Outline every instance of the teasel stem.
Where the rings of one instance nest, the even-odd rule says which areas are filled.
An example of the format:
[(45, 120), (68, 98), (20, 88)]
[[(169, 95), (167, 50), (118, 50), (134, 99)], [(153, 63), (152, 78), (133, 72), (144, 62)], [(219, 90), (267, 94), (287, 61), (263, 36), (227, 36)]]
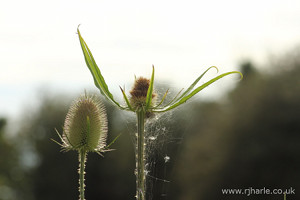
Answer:
[(79, 152), (79, 163), (80, 161), (79, 168), (79, 186), (80, 184), (79, 188), (80, 198), (79, 200), (85, 200), (84, 195), (85, 186), (84, 182), (85, 178), (84, 180), (85, 170), (85, 165), (87, 153), (86, 150), (82, 149)]
[(142, 109), (140, 109), (136, 112), (137, 116), (137, 144), (136, 151), (137, 149), (136, 166), (136, 176), (137, 192), (136, 196), (137, 200), (145, 200), (146, 190), (146, 183), (145, 164), (145, 129), (145, 111)]

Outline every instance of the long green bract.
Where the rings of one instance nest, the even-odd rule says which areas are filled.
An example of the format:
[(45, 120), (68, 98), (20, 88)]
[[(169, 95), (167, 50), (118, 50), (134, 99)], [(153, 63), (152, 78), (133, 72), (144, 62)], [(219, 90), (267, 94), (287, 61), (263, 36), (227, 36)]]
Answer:
[(127, 96), (126, 95), (124, 90), (120, 87), (121, 91), (123, 95), (123, 97), (127, 105), (129, 110), (134, 111), (134, 110), (131, 105)]
[(218, 68), (214, 66), (213, 66), (211, 67), (210, 67), (196, 79), (184, 93), (179, 97), (176, 101), (182, 98), (187, 95), (191, 90), (192, 92), (192, 90), (195, 86), (200, 80), (210, 69), (215, 68), (217, 71), (218, 73)]
[(94, 79), (95, 86), (97, 87), (104, 96), (115, 104), (121, 109), (126, 109), (114, 100), (113, 96), (110, 92), (106, 83), (97, 65), (91, 52), (81, 35), (79, 29), (77, 29), (77, 30), (79, 37), (80, 44), (84, 55), (85, 61)]
[[(217, 71), (218, 73), (218, 68), (214, 66), (210, 67), (195, 80), (189, 87), (189, 88), (180, 95), (180, 93), (181, 93), (183, 89), (179, 91), (177, 95), (168, 103), (164, 106), (167, 107), (170, 105), (174, 104), (179, 101), (185, 96), (187, 96), (190, 91), (192, 91), (192, 90), (195, 86), (201, 79), (210, 69), (215, 68)], [(158, 108), (158, 106), (154, 107), (157, 108)]]
[(179, 106), (184, 103), (199, 92), (208, 86), (220, 79), (228, 75), (238, 73), (236, 74), (240, 74), (241, 78), (243, 77), (242, 73), (237, 71), (234, 71), (230, 72), (224, 73), (210, 80), (198, 87), (189, 94), (183, 97), (173, 104), (169, 106), (164, 108), (165, 109), (157, 109), (152, 111), (157, 112), (164, 112), (175, 108)]
[(152, 98), (153, 89), (154, 81), (154, 66), (151, 67), (153, 67), (152, 72), (151, 78), (149, 86), (147, 93), (146, 102), (146, 110), (148, 110), (151, 104)]
[(158, 108), (164, 101), (168, 93), (169, 89), (168, 89), (163, 96), (161, 100), (154, 108)]
[(178, 97), (184, 89), (183, 87), (175, 96), (176, 97), (172, 97), (174, 98), (165, 105), (164, 106), (164, 107), (168, 107), (168, 106), (173, 104), (174, 102), (178, 100)]

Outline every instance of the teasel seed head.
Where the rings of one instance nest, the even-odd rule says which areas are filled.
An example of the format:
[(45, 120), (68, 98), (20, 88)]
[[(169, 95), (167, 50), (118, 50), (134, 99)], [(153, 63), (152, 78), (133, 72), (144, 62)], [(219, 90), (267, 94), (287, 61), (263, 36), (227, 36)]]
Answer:
[(105, 110), (103, 106), (99, 101), (92, 97), (85, 95), (73, 102), (67, 114), (64, 125), (64, 130), (62, 138), (63, 142), (63, 147), (67, 150), (83, 150), (87, 152), (97, 152), (99, 153), (103, 151), (106, 145), (107, 131), (107, 119)]
[[(131, 91), (130, 92), (131, 97), (130, 98), (130, 103), (133, 107), (133, 108), (137, 110), (137, 109), (142, 108), (146, 105), (146, 101), (148, 89), (150, 84), (150, 80), (146, 78), (140, 77), (136, 79), (133, 87)], [(154, 91), (152, 94), (152, 100), (151, 104), (154, 105), (156, 94)]]

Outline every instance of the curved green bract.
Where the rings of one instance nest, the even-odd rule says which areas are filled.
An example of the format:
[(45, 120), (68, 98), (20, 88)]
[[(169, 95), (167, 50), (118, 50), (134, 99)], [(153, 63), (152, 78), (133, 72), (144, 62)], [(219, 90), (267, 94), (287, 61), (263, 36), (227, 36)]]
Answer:
[[(181, 95), (181, 97), (177, 99), (177, 101), (170, 105), (161, 109), (155, 109), (151, 111), (155, 112), (164, 112), (175, 108), (179, 106), (184, 103), (199, 92), (208, 86), (220, 79), (228, 75), (233, 74), (239, 74), (241, 77), (242, 80), (243, 76), (241, 72), (237, 71), (234, 71), (230, 72), (224, 73), (210, 80), (198, 87), (194, 90), (188, 94), (186, 92), (185, 96)], [(207, 71), (203, 73), (205, 73), (208, 71), (206, 70)]]
[(80, 33), (79, 28), (77, 28), (77, 32), (79, 37), (80, 44), (83, 52), (86, 64), (88, 67), (93, 77), (95, 86), (96, 86), (105, 97), (120, 108), (121, 109), (126, 109), (126, 108), (122, 106), (117, 102), (115, 101), (113, 96), (110, 92), (106, 83), (97, 65), (91, 52), (86, 43), (82, 37)]
[(218, 73), (218, 68), (214, 66), (212, 66), (210, 67), (196, 79), (186, 91), (177, 99), (176, 100), (176, 101), (182, 98), (188, 94), (195, 86), (200, 80), (210, 69), (215, 68), (217, 71)]

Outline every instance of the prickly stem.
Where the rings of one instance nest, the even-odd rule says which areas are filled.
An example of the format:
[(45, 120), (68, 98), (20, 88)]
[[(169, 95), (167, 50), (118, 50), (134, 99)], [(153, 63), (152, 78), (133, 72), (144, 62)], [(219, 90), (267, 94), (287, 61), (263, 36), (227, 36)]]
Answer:
[(79, 174), (79, 190), (80, 196), (79, 200), (85, 200), (84, 195), (85, 186), (84, 182), (85, 178), (84, 180), (85, 170), (85, 165), (87, 153), (84, 149), (81, 149), (79, 152), (79, 172), (78, 170)]
[(137, 200), (145, 200), (146, 190), (146, 186), (145, 163), (145, 136), (144, 132), (145, 126), (145, 112), (142, 108), (141, 110), (137, 111), (137, 119), (138, 123), (137, 132), (138, 130), (137, 137), (137, 146), (136, 169), (136, 173), (137, 183), (136, 181), (137, 187), (137, 192), (136, 196)]

